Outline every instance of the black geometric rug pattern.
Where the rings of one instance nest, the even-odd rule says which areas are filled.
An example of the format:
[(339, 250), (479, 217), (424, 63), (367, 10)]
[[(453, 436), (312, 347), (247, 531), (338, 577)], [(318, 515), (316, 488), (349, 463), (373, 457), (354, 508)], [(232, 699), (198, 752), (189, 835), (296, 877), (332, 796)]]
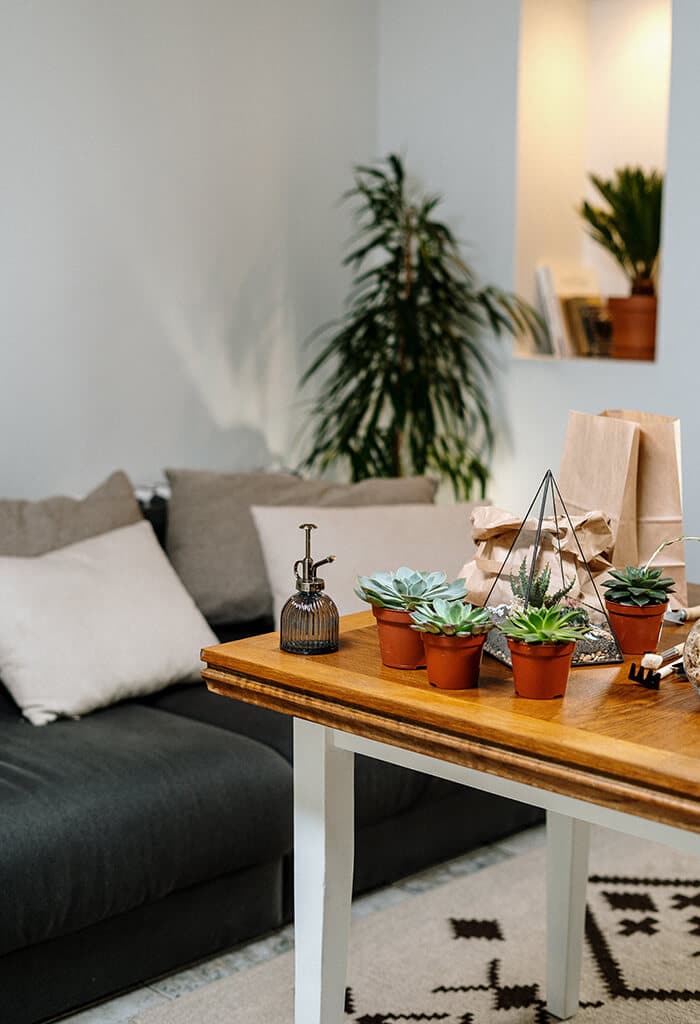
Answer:
[[(539, 848), (453, 880), (353, 921), (343, 1019), (345, 1024), (393, 1024), (397, 1022), (441, 1022), (445, 1024), (554, 1024), (546, 1009), (545, 851)], [(587, 897), (581, 997), (575, 1024), (700, 1024), (700, 858), (597, 828), (593, 835)], [(286, 953), (135, 1018), (137, 1024), (293, 1024), (294, 954)]]
[[(615, 1021), (656, 1024), (668, 1021), (700, 1024), (700, 860), (696, 877), (678, 877), (593, 874), (589, 877), (585, 929), (586, 955), (597, 975), (597, 998), (581, 1000), (577, 1021), (604, 1024)], [(450, 917), (444, 921), (444, 935), (453, 941), (471, 943), (484, 957), (482, 979), (463, 984), (439, 983), (418, 996), (412, 1009), (403, 1000), (396, 1006), (374, 1000), (375, 1007), (358, 1012), (362, 999), (361, 988), (349, 986), (346, 993), (346, 1024), (392, 1024), (396, 1021), (441, 1021), (447, 1024), (544, 1024), (557, 1020), (547, 1012), (543, 987), (539, 980), (508, 979), (508, 953), (501, 957), (493, 948), (508, 941), (508, 925), (503, 918)]]

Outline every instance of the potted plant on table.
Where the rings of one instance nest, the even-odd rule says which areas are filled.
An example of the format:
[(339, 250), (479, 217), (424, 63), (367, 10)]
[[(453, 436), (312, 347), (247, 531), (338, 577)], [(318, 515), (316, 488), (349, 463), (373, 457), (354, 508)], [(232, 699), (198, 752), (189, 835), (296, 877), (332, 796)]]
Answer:
[(422, 634), (425, 650), (428, 680), (435, 687), (447, 689), (465, 689), (477, 686), (483, 647), (486, 635), (492, 626), (491, 618), (487, 609), (473, 606), (460, 600), (452, 601), (437, 598), (432, 603), (423, 605), (410, 613), (413, 624), (412, 628)]
[(369, 576), (359, 576), (355, 590), (360, 599), (369, 603), (377, 622), (380, 650), (383, 664), (388, 667), (411, 669), (425, 666), (425, 655), (422, 636), (411, 629), (412, 623), (410, 614), (421, 605), (440, 599), (451, 601), (462, 601), (466, 596), (465, 582), (461, 579), (448, 583), (444, 572), (422, 573), (407, 567), (401, 567), (395, 572), (382, 572)]
[(669, 577), (662, 577), (662, 569), (652, 568), (647, 563), (641, 567), (627, 566), (624, 570), (610, 569), (610, 578), (601, 584), (606, 591), (605, 604), (611, 626), (623, 654), (634, 654), (655, 651), (668, 603), (668, 598), (675, 585), (675, 580)]
[(606, 209), (584, 201), (578, 211), (586, 222), (590, 236), (613, 256), (630, 281), (631, 293), (629, 297), (613, 297), (608, 299), (608, 308), (613, 326), (612, 355), (616, 358), (653, 360), (655, 351), (657, 300), (655, 292), (655, 274), (660, 242), (663, 175), (653, 170), (647, 174), (641, 168), (625, 167), (615, 171), (614, 178), (606, 180), (591, 173), (590, 180), (608, 205)]
[(520, 611), (513, 611), (497, 628), (506, 636), (511, 654), (515, 691), (518, 696), (535, 699), (549, 699), (564, 696), (576, 641), (585, 637), (588, 628), (577, 620), (577, 611), (556, 605), (536, 607), (531, 605)]
[(609, 572), (610, 578), (601, 584), (606, 589), (605, 602), (610, 623), (623, 654), (635, 654), (654, 651), (657, 645), (664, 615), (667, 609), (669, 595), (673, 592), (676, 581), (669, 577), (661, 577), (662, 569), (651, 568), (651, 564), (664, 549), (672, 545), (687, 541), (700, 542), (699, 536), (682, 535), (662, 542), (641, 567), (627, 566), (624, 570), (614, 569)]

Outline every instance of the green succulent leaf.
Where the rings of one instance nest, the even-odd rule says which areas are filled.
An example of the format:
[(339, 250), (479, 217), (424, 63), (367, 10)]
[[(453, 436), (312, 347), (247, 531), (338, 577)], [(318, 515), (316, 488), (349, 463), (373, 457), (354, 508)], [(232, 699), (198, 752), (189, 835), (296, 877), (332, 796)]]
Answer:
[(527, 643), (534, 644), (542, 643), (553, 644), (566, 643), (583, 639), (587, 631), (587, 627), (579, 621), (576, 610), (565, 608), (561, 606), (543, 607), (528, 606), (525, 610), (514, 612), (497, 626), (507, 637)]
[(445, 572), (424, 573), (402, 566), (394, 573), (383, 572), (369, 576), (358, 576), (355, 588), (355, 592), (360, 599), (372, 605), (398, 610), (412, 611), (427, 603), (437, 599), (452, 601), (463, 601), (467, 593), (464, 579), (459, 579), (447, 584)]
[(639, 607), (645, 607), (666, 603), (670, 593), (675, 589), (675, 579), (662, 577), (660, 568), (627, 566), (624, 570), (612, 569), (609, 574), (610, 578), (601, 584), (606, 591), (606, 599), (614, 603)]
[(551, 568), (548, 564), (540, 573), (535, 572), (530, 585), (530, 569), (524, 557), (518, 569), (517, 576), (510, 575), (510, 583), (513, 596), (520, 599), (525, 605), (539, 607), (546, 606), (548, 607), (559, 604), (569, 592), (576, 581), (575, 575), (558, 590), (552, 594), (548, 594), (551, 581)]
[(448, 636), (470, 636), (485, 633), (492, 627), (490, 615), (487, 609), (471, 605), (461, 600), (449, 600), (442, 598), (436, 598), (431, 603), (423, 605), (410, 613), (414, 630)]

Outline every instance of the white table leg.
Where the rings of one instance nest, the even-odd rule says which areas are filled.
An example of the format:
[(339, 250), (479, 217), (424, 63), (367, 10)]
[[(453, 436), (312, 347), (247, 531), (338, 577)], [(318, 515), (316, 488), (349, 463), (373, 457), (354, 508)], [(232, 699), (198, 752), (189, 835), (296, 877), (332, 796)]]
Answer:
[(299, 719), (294, 719), (294, 833), (295, 939), (295, 1024), (340, 1024), (343, 1020), (353, 867), (354, 805), (353, 753), (334, 747), (331, 729)]
[(590, 825), (588, 823), (550, 811), (547, 815), (547, 1010), (560, 1019), (572, 1017), (578, 1010), (584, 935)]

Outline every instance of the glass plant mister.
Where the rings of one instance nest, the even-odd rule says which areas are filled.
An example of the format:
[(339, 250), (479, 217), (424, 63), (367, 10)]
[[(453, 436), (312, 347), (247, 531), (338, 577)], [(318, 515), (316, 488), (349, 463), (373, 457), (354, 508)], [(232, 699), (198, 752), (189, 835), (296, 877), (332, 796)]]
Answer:
[(300, 529), (306, 530), (306, 544), (305, 557), (296, 561), (294, 565), (297, 590), (286, 603), (281, 613), (280, 634), (280, 648), (284, 651), (297, 654), (308, 655), (332, 653), (338, 650), (339, 613), (336, 605), (328, 595), (323, 593), (325, 581), (317, 576), (318, 567), (336, 560), (333, 554), (314, 563), (311, 553), (311, 531), (317, 527), (313, 524), (301, 524)]

